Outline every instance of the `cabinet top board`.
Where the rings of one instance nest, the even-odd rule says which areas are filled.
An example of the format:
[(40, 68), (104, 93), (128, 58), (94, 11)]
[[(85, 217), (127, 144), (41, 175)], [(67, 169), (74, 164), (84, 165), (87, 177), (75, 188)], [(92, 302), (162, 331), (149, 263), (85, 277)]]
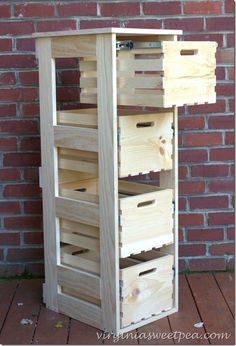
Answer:
[(84, 35), (88, 35), (95, 34), (93, 35), (113, 33), (124, 36), (135, 35), (139, 36), (142, 35), (182, 35), (183, 31), (181, 30), (156, 29), (151, 29), (129, 28), (124, 28), (112, 27), (110, 28), (98, 28), (94, 29), (74, 30), (64, 31), (46, 32), (42, 32), (33, 34), (32, 36), (36, 38), (47, 37), (58, 37), (67, 36)]

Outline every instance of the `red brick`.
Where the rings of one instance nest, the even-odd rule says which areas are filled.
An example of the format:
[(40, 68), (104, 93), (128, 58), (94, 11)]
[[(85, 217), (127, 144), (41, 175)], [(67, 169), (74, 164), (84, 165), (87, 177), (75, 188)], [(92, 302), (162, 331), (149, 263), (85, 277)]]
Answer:
[(43, 233), (41, 232), (25, 232), (24, 235), (24, 244), (43, 244)]
[(210, 245), (209, 250), (209, 252), (213, 255), (234, 255), (235, 251), (234, 250), (234, 244), (232, 243), (223, 243), (221, 244), (214, 244)]
[(205, 197), (191, 197), (190, 200), (190, 209), (194, 210), (199, 209), (222, 209), (227, 208), (229, 203), (228, 198), (228, 196), (207, 196)]
[(213, 14), (221, 14), (222, 8), (221, 2), (217, 1), (200, 1), (202, 2), (196, 1), (192, 1), (184, 3), (184, 13), (187, 14), (207, 15), (208, 14), (212, 15)]
[(24, 171), (24, 180), (34, 182), (38, 182), (39, 178), (39, 172), (38, 168), (34, 168), (30, 167), (32, 168), (25, 168)]
[(43, 249), (41, 248), (13, 248), (15, 249), (9, 248), (11, 249), (8, 249), (7, 257), (7, 261), (18, 261), (22, 262), (29, 261), (39, 260), (43, 259)]
[(228, 48), (224, 49), (218, 49), (216, 55), (217, 63), (220, 64), (224, 64), (222, 65), (229, 64), (233, 64), (234, 62), (234, 50), (231, 48)]
[(137, 27), (138, 28), (145, 28), (156, 29), (160, 29), (162, 26), (162, 22), (161, 20), (153, 19), (132, 19), (124, 21), (124, 27), (129, 28)]
[(21, 150), (30, 151), (39, 151), (40, 149), (40, 138), (38, 137), (25, 137), (27, 138), (23, 138), (20, 143), (20, 148)]
[(19, 4), (15, 4), (14, 9), (14, 13), (15, 17), (23, 18), (26, 17), (49, 17), (54, 15), (54, 5), (49, 3), (47, 4), (48, 3), (43, 4), (42, 2), (40, 3), (29, 3)]
[(206, 18), (206, 30), (209, 31), (234, 31), (234, 18), (232, 17), (212, 17), (210, 18)]
[(219, 148), (211, 149), (210, 152), (210, 160), (213, 161), (219, 161), (234, 160), (234, 148), (228, 148), (224, 147), (226, 148)]
[(234, 33), (230, 33), (228, 34), (227, 35), (227, 46), (228, 48), (233, 47), (234, 47), (235, 40), (234, 35)]
[(0, 4), (0, 17), (3, 18), (9, 18), (11, 16), (10, 11), (10, 4)]
[(80, 80), (80, 72), (75, 70), (71, 70), (69, 71), (61, 71), (59, 74), (59, 83), (65, 85), (71, 85), (75, 84), (78, 85)]
[(235, 268), (235, 258), (233, 257), (234, 258), (229, 258), (227, 259), (226, 268), (228, 270), (234, 270)]
[(235, 165), (233, 164), (231, 165), (230, 166), (230, 176), (235, 177)]
[(223, 115), (221, 116), (210, 116), (208, 119), (208, 128), (213, 129), (233, 129), (234, 127), (234, 116), (232, 115)]
[(226, 270), (225, 261), (223, 258), (204, 258), (198, 259), (200, 258), (196, 259), (190, 259), (189, 262), (189, 267), (190, 271), (202, 271), (221, 270)]
[(0, 35), (16, 35), (31, 34), (35, 31), (34, 30), (33, 22), (13, 21), (15, 22), (0, 22)]
[(232, 179), (226, 178), (228, 179), (220, 179), (210, 180), (208, 186), (209, 192), (233, 192), (234, 190), (234, 180)]
[(24, 72), (19, 72), (19, 80), (21, 84), (26, 85), (38, 85), (39, 80), (38, 71), (28, 71)]
[(25, 104), (21, 104), (21, 115), (25, 117), (39, 116), (39, 104), (37, 103), (27, 103)]
[(235, 227), (229, 227), (227, 230), (227, 239), (230, 240), (235, 240)]
[(21, 167), (25, 167), (29, 166), (30, 167), (37, 166), (37, 168), (40, 164), (40, 154), (36, 153), (7, 153), (9, 154), (5, 154), (4, 157), (3, 162), (4, 166)]
[(3, 138), (4, 137), (0, 138), (0, 150), (3, 151), (15, 151), (17, 148), (17, 143), (16, 138), (5, 138), (7, 137)]
[(3, 72), (1, 73), (0, 74), (0, 85), (14, 85), (16, 82), (15, 73), (11, 72)]
[(2, 261), (4, 258), (3, 250), (1, 248), (0, 250), (0, 260)]
[(179, 259), (178, 262), (179, 268), (179, 272), (183, 272), (187, 270), (188, 268), (185, 260), (183, 259)]
[(230, 112), (234, 112), (235, 106), (235, 100), (234, 99), (230, 99), (229, 102)]
[(178, 169), (178, 173), (179, 179), (183, 179), (187, 177), (188, 175), (188, 171), (187, 166), (179, 166)]
[(35, 39), (31, 38), (19, 38), (17, 39), (16, 40), (16, 47), (18, 51), (25, 51), (34, 52), (35, 50)]
[(197, 132), (195, 133), (188, 133), (184, 134), (184, 142), (185, 146), (198, 146), (198, 147), (215, 145), (220, 144), (222, 144), (222, 134), (218, 132), (204, 133)]
[(204, 149), (187, 149), (183, 150), (180, 150), (179, 153), (179, 162), (198, 162), (207, 161), (207, 151)]
[(57, 90), (57, 101), (60, 102), (65, 102), (71, 101), (78, 100), (80, 95), (80, 92), (78, 87), (69, 87), (71, 88), (65, 87), (58, 87)]
[(0, 51), (11, 51), (12, 49), (12, 39), (10, 38), (1, 38), (0, 41)]
[(178, 235), (179, 241), (183, 241), (183, 230), (181, 229), (178, 230)]
[(226, 132), (225, 137), (225, 144), (227, 145), (231, 145), (235, 144), (235, 136), (234, 132)]
[(97, 6), (96, 2), (86, 3), (87, 2), (79, 3), (81, 2), (73, 3), (69, 2), (71, 3), (66, 3), (58, 4), (58, 12), (59, 16), (80, 16), (78, 17), (85, 16), (96, 16), (97, 12)]
[(0, 169), (0, 180), (3, 181), (16, 181), (20, 179), (20, 173), (18, 169), (12, 168), (2, 168), (4, 169)]
[(42, 263), (27, 263), (26, 265), (26, 269), (30, 274), (31, 272), (33, 276), (43, 278), (41, 277), (45, 277), (44, 266), (44, 264)]
[(0, 56), (0, 64), (1, 68), (21, 68), (28, 67), (28, 68), (32, 67), (36, 67), (36, 63), (35, 56), (33, 55), (25, 55), (14, 54), (10, 55), (4, 55)]
[(185, 34), (184, 32), (184, 41), (215, 41), (218, 43), (218, 47), (222, 47), (224, 44), (223, 38), (223, 34), (219, 33), (209, 33)]
[(17, 217), (12, 217), (4, 218), (4, 227), (7, 229), (41, 229), (41, 226), (42, 222), (41, 217), (37, 216), (21, 216)]
[(41, 193), (41, 190), (37, 184), (10, 184), (4, 187), (4, 197), (13, 197), (17, 198), (34, 197), (39, 197)]
[(56, 69), (74, 68), (78, 69), (79, 59), (77, 58), (57, 58), (56, 61)]
[(234, 8), (235, 4), (234, 0), (226, 0), (225, 2), (224, 0), (225, 8), (225, 12), (230, 13), (234, 13)]
[(230, 80), (234, 80), (235, 72), (235, 71), (234, 67), (229, 67), (228, 70), (228, 79)]
[(7, 233), (3, 232), (5, 233), (0, 233), (0, 243), (2, 246), (7, 245), (19, 245), (20, 243), (20, 237), (19, 233)]
[(179, 205), (179, 210), (186, 210), (186, 202), (187, 204), (186, 198), (180, 197), (179, 196), (179, 200), (178, 203), (179, 201), (178, 207)]
[(234, 96), (234, 84), (232, 83), (218, 83), (216, 86), (216, 91), (217, 95), (222, 96)]
[(192, 166), (191, 169), (191, 176), (194, 177), (208, 177), (227, 176), (228, 174), (228, 166), (226, 165), (218, 165), (220, 164), (214, 165), (215, 164), (211, 164), (209, 165), (200, 165)]
[(8, 104), (4, 103), (5, 104), (0, 104), (0, 117), (10, 117), (8, 116), (15, 117), (16, 115), (16, 105), (11, 103), (12, 104)]
[(5, 120), (0, 122), (0, 132), (3, 133), (10, 133), (23, 134), (27, 134), (38, 133), (38, 122), (30, 120)]
[(211, 225), (223, 225), (234, 224), (234, 213), (232, 212), (219, 212), (217, 213), (209, 213), (208, 216), (208, 224)]
[(178, 29), (189, 32), (196, 31), (203, 31), (203, 18), (194, 18), (194, 20), (191, 18), (172, 18), (170, 19), (165, 19), (164, 22), (164, 28), (167, 29)]
[(18, 214), (20, 211), (20, 206), (18, 202), (8, 201), (0, 201), (0, 213), (3, 214)]
[(42, 201), (40, 200), (32, 200), (30, 201), (25, 201), (24, 204), (24, 213), (27, 214), (41, 214), (42, 212)]
[(204, 255), (206, 251), (206, 246), (203, 244), (182, 244), (180, 245), (179, 246), (179, 256), (181, 257), (198, 256)]
[(195, 194), (200, 193), (205, 191), (205, 185), (204, 181), (182, 181), (184, 182), (179, 182), (179, 194)]
[(203, 228), (205, 229), (191, 229), (187, 230), (187, 240), (190, 241), (213, 241), (217, 240), (219, 241), (224, 239), (224, 229), (222, 228), (209, 229)]
[(180, 214), (179, 217), (179, 225), (180, 227), (193, 226), (202, 226), (204, 222), (203, 214), (197, 213), (190, 213), (186, 214)]
[(125, 2), (113, 3), (115, 2), (112, 2), (108, 3), (104, 3), (100, 4), (100, 10), (101, 16), (107, 17), (111, 17), (116, 16), (114, 17), (123, 16), (132, 16), (139, 15), (140, 13), (140, 4), (138, 3)]
[(172, 1), (171, 4), (167, 1), (165, 2), (157, 2), (159, 3), (153, 2), (144, 2), (143, 5), (143, 13), (146, 15), (174, 15), (181, 14), (181, 6), (179, 1)]
[(226, 111), (225, 100), (221, 99), (218, 99), (216, 103), (212, 104), (208, 104), (192, 106), (188, 106), (188, 113), (193, 114), (197, 114), (216, 113), (223, 113)]
[(8, 263), (7, 265), (7, 267), (5, 263), (1, 265), (0, 266), (0, 276), (5, 277), (9, 277), (13, 276), (22, 275), (25, 271), (25, 265), (23, 264), (12, 264)]
[(7, 101), (26, 102), (37, 101), (38, 99), (38, 88), (24, 88), (20, 87), (22, 88), (8, 89), (0, 89), (0, 99)]
[(222, 81), (226, 79), (225, 72), (225, 68), (223, 67), (217, 67), (216, 70), (216, 77), (217, 81)]
[(59, 19), (61, 20), (55, 20), (47, 21), (37, 22), (37, 31), (42, 32), (52, 31), (69, 30), (75, 30), (76, 28), (76, 20), (65, 20)]
[(119, 20), (97, 20), (92, 19), (94, 20), (81, 20), (80, 23), (80, 29), (100, 28), (107, 27), (119, 27), (120, 25), (120, 24)]
[(204, 117), (182, 117), (178, 119), (179, 130), (199, 129), (200, 129), (204, 128), (205, 124), (204, 121)]

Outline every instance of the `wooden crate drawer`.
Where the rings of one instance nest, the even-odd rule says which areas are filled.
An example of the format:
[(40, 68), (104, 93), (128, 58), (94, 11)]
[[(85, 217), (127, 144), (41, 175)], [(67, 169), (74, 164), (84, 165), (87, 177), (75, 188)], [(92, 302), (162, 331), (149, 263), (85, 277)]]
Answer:
[[(149, 250), (153, 248), (158, 248), (162, 246), (173, 242), (173, 189), (163, 189), (145, 184), (141, 184), (119, 180), (119, 209), (120, 214), (119, 219), (120, 241), (120, 256), (125, 257), (144, 250)], [(95, 179), (80, 180), (60, 184), (59, 190), (62, 197), (66, 197), (70, 199), (88, 202), (98, 205), (99, 199), (98, 197), (99, 193), (98, 179), (94, 178)]]
[(173, 256), (160, 253), (156, 251), (152, 251), (140, 256), (134, 256), (134, 258), (129, 258), (121, 260), (120, 279), (121, 313), (121, 326), (124, 327), (159, 314), (172, 308), (173, 306)]
[[(215, 57), (217, 42), (212, 42), (188, 41), (184, 42), (162, 41), (159, 48), (132, 49), (127, 51), (119, 51), (117, 54), (117, 71), (118, 105), (146, 106), (161, 107), (170, 107), (173, 105), (181, 106), (185, 104), (192, 104), (215, 103), (216, 99), (215, 89), (216, 81), (215, 75), (216, 61)], [(82, 89), (81, 96), (81, 102), (97, 104), (97, 71), (96, 61), (91, 59), (88, 61), (82, 61), (80, 66), (81, 70), (81, 78), (80, 85)]]
[[(173, 121), (173, 111), (169, 110), (157, 112), (139, 112), (123, 110), (118, 110), (118, 171), (119, 177), (124, 177), (130, 175), (136, 175), (140, 173), (147, 173), (151, 171), (155, 171), (168, 170), (172, 169), (172, 143), (173, 133), (172, 129)], [(59, 147), (67, 148), (68, 156), (70, 156), (70, 161), (64, 157), (63, 150), (59, 162), (60, 168), (65, 168), (66, 163), (69, 170), (73, 166), (74, 169), (96, 174), (97, 170), (97, 109), (82, 109), (80, 110), (64, 111), (58, 112), (58, 126), (55, 127), (55, 144)], [(87, 150), (88, 154), (83, 157), (82, 153)], [(73, 153), (76, 153), (77, 159)]]

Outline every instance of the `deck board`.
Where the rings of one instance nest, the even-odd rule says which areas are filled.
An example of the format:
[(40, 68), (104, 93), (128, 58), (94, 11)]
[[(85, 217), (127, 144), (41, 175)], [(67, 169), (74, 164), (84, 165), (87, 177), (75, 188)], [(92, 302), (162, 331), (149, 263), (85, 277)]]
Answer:
[(16, 290), (16, 289), (18, 285), (18, 281), (16, 280), (12, 281), (0, 281), (0, 330), (2, 329), (4, 322), (11, 305), (13, 297), (14, 297)]
[(230, 272), (226, 273), (218, 272), (220, 273), (215, 273), (214, 275), (218, 285), (226, 301), (233, 316), (234, 316), (235, 312), (235, 280), (234, 273)]
[(161, 333), (171, 333), (169, 322), (167, 317), (164, 318), (149, 324), (142, 327), (138, 329), (139, 343), (139, 344), (143, 345), (147, 344), (156, 345), (172, 345), (174, 344), (173, 339), (164, 338), (160, 338)]
[(96, 332), (97, 333), (101, 333), (103, 332), (93, 327), (87, 325), (81, 322), (71, 319), (70, 330), (68, 344), (75, 345), (97, 345), (102, 344), (102, 339), (98, 340)]

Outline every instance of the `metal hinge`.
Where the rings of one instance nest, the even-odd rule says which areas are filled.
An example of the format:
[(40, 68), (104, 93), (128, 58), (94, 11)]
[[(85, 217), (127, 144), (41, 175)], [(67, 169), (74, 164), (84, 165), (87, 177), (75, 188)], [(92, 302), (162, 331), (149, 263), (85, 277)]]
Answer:
[(125, 50), (138, 49), (142, 49), (161, 48), (162, 46), (161, 42), (153, 41), (155, 42), (134, 42), (130, 40), (126, 40), (128, 41), (117, 41), (116, 44), (116, 50)]

